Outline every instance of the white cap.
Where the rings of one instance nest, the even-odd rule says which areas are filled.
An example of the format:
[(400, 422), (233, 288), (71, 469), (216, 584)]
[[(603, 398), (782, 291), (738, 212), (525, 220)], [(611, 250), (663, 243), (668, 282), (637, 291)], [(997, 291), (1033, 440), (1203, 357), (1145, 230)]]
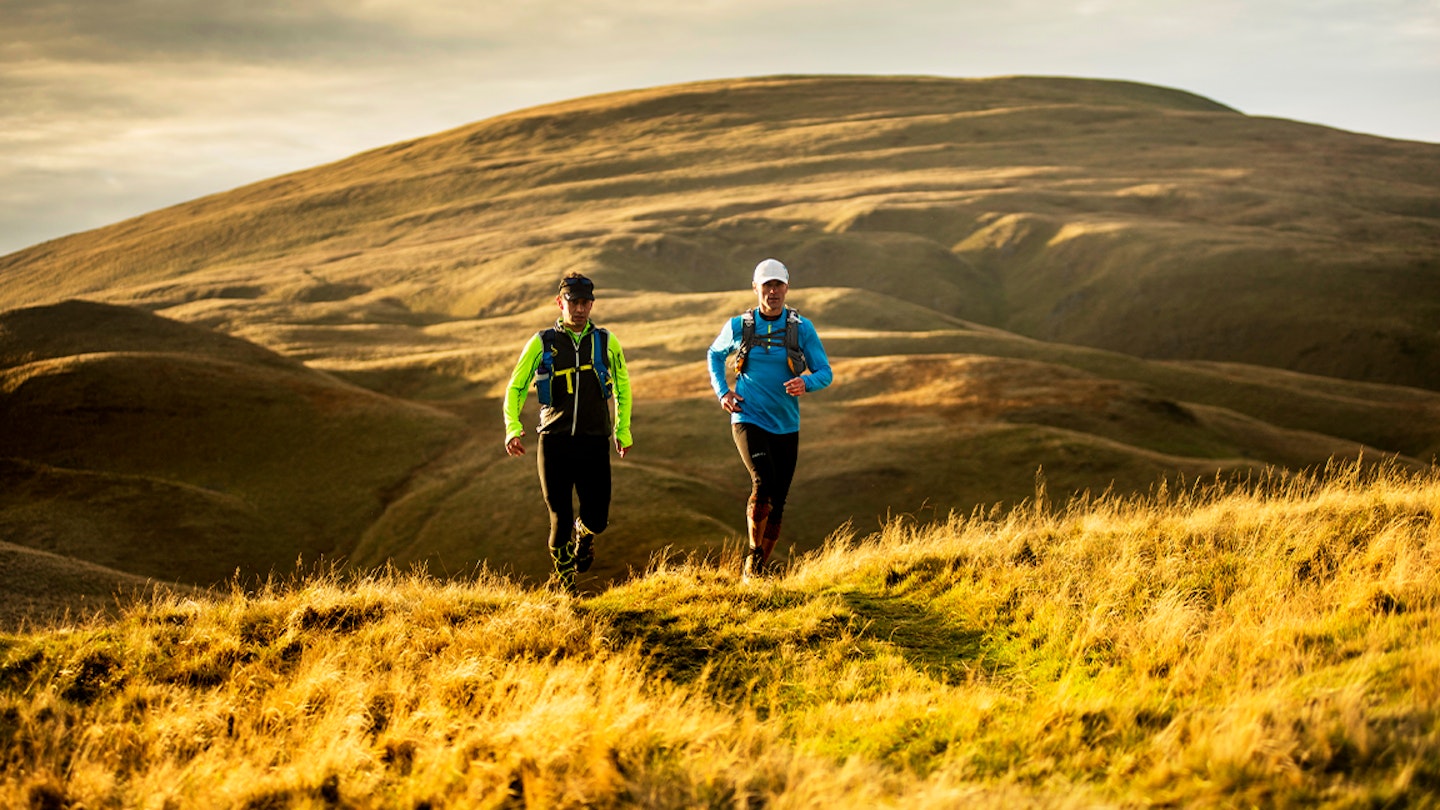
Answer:
[(788, 284), (788, 270), (784, 264), (774, 258), (767, 258), (759, 263), (754, 270), (753, 284), (762, 285), (768, 281), (778, 280)]

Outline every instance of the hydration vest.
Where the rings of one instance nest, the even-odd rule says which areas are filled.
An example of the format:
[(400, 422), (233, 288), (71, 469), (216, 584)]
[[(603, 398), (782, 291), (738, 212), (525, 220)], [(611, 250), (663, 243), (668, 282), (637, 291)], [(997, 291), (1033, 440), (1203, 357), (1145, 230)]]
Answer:
[(750, 350), (758, 345), (768, 348), (784, 347), (790, 372), (798, 377), (807, 370), (805, 355), (799, 344), (800, 318), (798, 311), (786, 307), (782, 316), (784, 327), (781, 332), (771, 332), (767, 334), (758, 334), (756, 328), (756, 309), (748, 310), (742, 314), (742, 326), (741, 345), (733, 357), (732, 367), (739, 373), (744, 373)]
[(608, 350), (608, 331), (598, 327), (593, 328), (589, 336), (591, 344), (591, 363), (580, 364), (580, 345), (575, 346), (576, 367), (555, 370), (555, 343), (562, 337), (560, 329), (552, 327), (539, 333), (543, 349), (540, 362), (535, 373), (535, 384), (539, 401), (545, 407), (553, 404), (552, 388), (556, 377), (564, 378), (567, 394), (575, 394), (576, 374), (586, 371), (593, 371), (599, 380), (604, 399), (609, 400), (613, 395), (613, 385), (607, 364)]

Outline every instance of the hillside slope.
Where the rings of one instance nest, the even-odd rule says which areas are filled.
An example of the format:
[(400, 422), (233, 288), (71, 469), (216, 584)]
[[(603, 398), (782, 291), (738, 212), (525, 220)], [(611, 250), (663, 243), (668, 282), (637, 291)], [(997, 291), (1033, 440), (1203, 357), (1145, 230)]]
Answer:
[(143, 576), (203, 585), (221, 582), (237, 572), (252, 577), (290, 569), (296, 561), (348, 556), (359, 533), (412, 474), (466, 435), (459, 419), (429, 407), (393, 400), (345, 383), (240, 340), (133, 309), (93, 303), (74, 302), (0, 315), (0, 539)]
[(390, 563), (458, 575), (482, 565), (536, 581), (549, 569), (534, 463), (501, 454), (500, 395), (524, 339), (554, 320), (554, 281), (571, 268), (593, 275), (601, 291), (594, 318), (622, 339), (635, 381), (635, 452), (615, 465), (614, 515), (586, 589), (623, 579), (658, 550), (726, 555), (738, 540), (748, 483), (706, 380), (703, 353), (724, 320), (754, 302), (746, 290), (754, 261), (775, 254), (793, 269), (791, 302), (816, 322), (835, 362), (837, 384), (805, 400), (802, 455), (781, 551), (814, 549), (847, 521), (866, 528), (894, 513), (942, 517), (1050, 493), (1147, 491), (1159, 482), (1256, 475), (1352, 458), (1422, 467), (1440, 454), (1440, 148), (1251, 117), (1189, 93), (1128, 83), (1051, 78), (951, 79), (772, 77), (621, 92), (516, 112), (43, 244), (0, 259), (0, 540), (147, 577), (196, 584), (263, 575), (323, 559), (367, 568)]
[[(1111, 349), (1143, 357), (1240, 362), (1440, 390), (1440, 145), (1394, 141), (1242, 114), (1191, 94), (1143, 85), (1058, 78), (952, 79), (856, 77), (778, 77), (685, 85), (606, 95), (512, 113), (45, 244), (0, 259), (0, 306), (20, 306), (80, 296), (179, 310), (178, 315), (261, 332), (276, 324), (412, 323), (460, 317), (513, 314), (534, 304), (565, 268), (589, 271), (612, 294), (718, 291), (743, 286), (745, 267), (776, 254), (796, 268), (800, 286), (852, 287), (882, 292), (955, 316), (1037, 338)], [(283, 349), (283, 336), (261, 335), (259, 343)]]
[[(248, 582), (323, 560), (361, 568), (420, 565), (436, 574), (465, 575), (482, 565), (535, 583), (550, 570), (533, 460), (504, 457), (497, 397), (473, 395), (421, 405), (370, 392), (238, 339), (127, 307), (73, 302), (0, 314), (0, 540), (149, 578), (186, 583)], [(933, 318), (925, 331), (900, 331), (873, 313), (865, 328), (821, 332), (835, 351), (836, 384), (807, 403), (802, 457), (781, 554), (812, 549), (848, 522), (864, 527), (897, 512), (928, 518), (1034, 497), (1039, 475), (1050, 492), (1146, 491), (1160, 481), (1261, 475), (1268, 469), (1320, 466), (1335, 458), (1395, 459), (1416, 468), (1440, 450), (1440, 394), (1258, 369), (1165, 363), (1035, 341), (957, 321)], [(601, 539), (598, 563), (582, 584), (589, 591), (623, 579), (658, 553), (733, 554), (748, 482), (697, 361), (652, 366), (636, 373), (637, 452), (616, 464), (612, 528)], [(729, 293), (679, 297), (665, 327), (626, 335), (631, 356), (659, 358), (673, 334), (702, 333), (729, 304)], [(813, 291), (806, 307), (822, 321), (843, 319), (856, 295), (843, 291)], [(504, 383), (498, 369), (485, 372), (495, 390)], [(897, 301), (883, 311), (916, 315)], [(620, 313), (642, 301), (617, 301)]]
[(288, 578), (259, 589), (136, 601), (120, 617), (0, 635), (0, 806), (221, 808), (624, 807), (1006, 808), (1105, 807), (1431, 808), (1440, 779), (1440, 523), (1440, 477), (1340, 467), (1323, 477), (1276, 476), (1243, 488), (1192, 488), (1023, 508), (922, 526), (898, 516), (877, 532), (845, 533), (771, 580), (742, 583), (735, 569), (692, 560), (655, 565), (623, 586), (587, 599), (480, 576), (445, 581), (396, 573)]
[(4, 584), (0, 591), (0, 627), (10, 631), (28, 625), (46, 627), (82, 623), (98, 616), (119, 614), (138, 599), (142, 600), (156, 593), (185, 593), (185, 589), (67, 557), (0, 541), (0, 579)]

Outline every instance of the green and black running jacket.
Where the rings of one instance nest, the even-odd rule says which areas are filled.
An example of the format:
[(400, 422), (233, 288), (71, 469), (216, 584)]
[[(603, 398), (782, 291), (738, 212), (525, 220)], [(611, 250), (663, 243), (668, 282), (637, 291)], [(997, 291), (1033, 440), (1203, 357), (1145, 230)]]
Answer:
[[(631, 446), (630, 419), (632, 393), (622, 347), (612, 332), (601, 338), (592, 322), (578, 335), (565, 328), (558, 320), (554, 327), (556, 335), (550, 347), (554, 354), (550, 383), (551, 403), (542, 405), (537, 433), (568, 433), (572, 435), (613, 435), (622, 447)], [(527, 342), (512, 372), (503, 406), (507, 440), (524, 434), (520, 416), (545, 350), (542, 331), (537, 333)], [(613, 388), (614, 418), (592, 358), (595, 347), (604, 344), (606, 365)]]

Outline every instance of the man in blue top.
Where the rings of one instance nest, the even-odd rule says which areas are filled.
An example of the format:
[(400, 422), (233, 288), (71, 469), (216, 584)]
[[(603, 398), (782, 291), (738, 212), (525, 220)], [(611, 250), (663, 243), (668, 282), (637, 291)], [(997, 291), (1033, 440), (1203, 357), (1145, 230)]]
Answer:
[[(812, 323), (785, 305), (789, 276), (786, 266), (774, 258), (761, 261), (755, 268), (752, 285), (760, 306), (727, 321), (707, 353), (711, 383), (723, 409), (731, 415), (733, 438), (753, 482), (746, 513), (749, 542), (742, 571), (744, 579), (762, 575), (779, 536), (784, 509), (798, 458), (800, 418), (798, 397), (828, 387), (833, 377), (828, 357)], [(727, 358), (736, 375), (734, 389), (727, 384)]]

